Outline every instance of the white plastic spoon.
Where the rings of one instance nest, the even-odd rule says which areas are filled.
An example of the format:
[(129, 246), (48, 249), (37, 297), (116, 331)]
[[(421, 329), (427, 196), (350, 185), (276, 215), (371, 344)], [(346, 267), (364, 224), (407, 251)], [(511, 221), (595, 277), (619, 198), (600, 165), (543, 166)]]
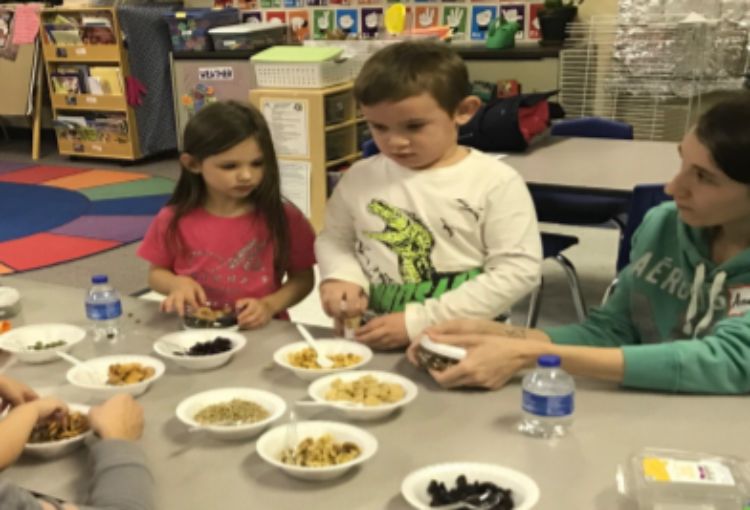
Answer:
[(301, 324), (297, 324), (297, 329), (308, 344), (316, 353), (316, 360), (318, 364), (321, 368), (327, 369), (333, 367), (333, 361), (326, 356), (325, 356), (320, 347), (313, 337), (305, 327)]

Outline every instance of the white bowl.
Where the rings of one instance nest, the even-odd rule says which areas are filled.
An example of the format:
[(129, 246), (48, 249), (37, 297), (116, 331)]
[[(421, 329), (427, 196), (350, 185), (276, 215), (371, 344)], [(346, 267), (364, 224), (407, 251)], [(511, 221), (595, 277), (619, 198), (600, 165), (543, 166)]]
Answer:
[(321, 339), (316, 341), (325, 354), (329, 355), (344, 354), (350, 353), (358, 355), (362, 358), (360, 362), (349, 366), (340, 368), (316, 369), (311, 369), (296, 367), (290, 364), (288, 360), (288, 356), (293, 353), (308, 348), (308, 344), (304, 341), (288, 344), (276, 350), (273, 356), (274, 361), (279, 365), (291, 371), (303, 380), (313, 380), (319, 377), (334, 373), (341, 373), (357, 369), (367, 364), (372, 358), (373, 354), (371, 349), (363, 344), (342, 339)]
[[(318, 402), (327, 404), (339, 411), (349, 418), (357, 420), (372, 420), (381, 418), (390, 414), (414, 400), (418, 393), (417, 386), (410, 380), (395, 373), (380, 371), (364, 371), (350, 371), (338, 374), (331, 374), (316, 380), (308, 386), (308, 393), (312, 399)], [(340, 379), (344, 382), (351, 382), (368, 375), (372, 376), (380, 382), (399, 384), (405, 391), (404, 397), (400, 401), (374, 406), (366, 406), (362, 404), (346, 401), (326, 400), (325, 395), (335, 380)]]
[(516, 470), (499, 465), (485, 463), (467, 462), (454, 462), (426, 466), (411, 473), (402, 481), (401, 491), (403, 496), (412, 507), (419, 510), (430, 510), (430, 497), (427, 490), (431, 480), (435, 480), (445, 483), (448, 488), (455, 487), (457, 477), (462, 474), (466, 476), (469, 483), (476, 481), (485, 482), (491, 482), (503, 488), (512, 490), (515, 510), (529, 510), (535, 506), (539, 498), (539, 489), (537, 485), (530, 477)]
[[(150, 356), (138, 355), (111, 355), (87, 360), (82, 365), (71, 367), (67, 372), (66, 377), (69, 383), (77, 387), (88, 391), (99, 398), (106, 399), (118, 393), (127, 393), (135, 397), (145, 392), (149, 386), (161, 377), (165, 370), (164, 362)], [(145, 366), (149, 366), (155, 369), (154, 375), (147, 379), (138, 383), (117, 386), (107, 384), (109, 366), (113, 364), (124, 364), (127, 363), (139, 363)]]
[[(189, 427), (204, 430), (218, 439), (242, 439), (256, 436), (271, 424), (279, 419), (286, 411), (286, 404), (284, 400), (275, 394), (262, 390), (250, 388), (221, 388), (203, 392), (190, 396), (179, 403), (176, 410), (176, 414), (179, 420)], [(265, 419), (257, 422), (230, 426), (206, 425), (201, 424), (194, 419), (195, 415), (207, 406), (229, 401), (236, 398), (250, 401), (259, 405), (269, 411), (269, 416)]]
[(377, 439), (370, 433), (358, 427), (344, 423), (328, 421), (299, 421), (297, 425), (298, 440), (301, 441), (308, 437), (318, 438), (329, 433), (337, 443), (347, 441), (357, 444), (362, 452), (358, 457), (346, 463), (327, 467), (308, 467), (296, 466), (282, 463), (280, 459), (283, 451), (287, 446), (287, 424), (277, 426), (262, 435), (257, 442), (256, 451), (263, 460), (295, 478), (314, 481), (329, 480), (341, 476), (350, 469), (369, 460), (376, 453), (378, 446)]
[[(218, 367), (228, 362), (234, 354), (246, 346), (246, 339), (242, 334), (229, 331), (218, 332), (213, 329), (193, 329), (180, 332), (172, 333), (160, 337), (153, 345), (154, 350), (163, 357), (173, 361), (176, 365), (195, 370), (206, 370)], [(196, 343), (210, 341), (220, 336), (229, 339), (232, 343), (232, 348), (227, 351), (215, 354), (191, 356), (174, 354), (175, 346), (187, 350)]]
[[(4, 334), (0, 335), (0, 348), (16, 355), (20, 361), (28, 363), (44, 363), (61, 359), (56, 355), (56, 351), (67, 352), (76, 344), (85, 338), (87, 332), (80, 327), (59, 323), (49, 323), (24, 326), (11, 330)], [(58, 347), (32, 351), (29, 347), (39, 341), (46, 343), (54, 342), (59, 340), (66, 341), (65, 345)]]
[[(24, 452), (37, 457), (49, 459), (60, 457), (77, 449), (83, 445), (86, 438), (92, 435), (91, 428), (85, 432), (77, 436), (70, 438), (61, 440), (36, 443), (26, 443), (24, 446)], [(77, 404), (68, 404), (69, 411), (76, 411), (88, 416), (89, 410), (89, 406)]]

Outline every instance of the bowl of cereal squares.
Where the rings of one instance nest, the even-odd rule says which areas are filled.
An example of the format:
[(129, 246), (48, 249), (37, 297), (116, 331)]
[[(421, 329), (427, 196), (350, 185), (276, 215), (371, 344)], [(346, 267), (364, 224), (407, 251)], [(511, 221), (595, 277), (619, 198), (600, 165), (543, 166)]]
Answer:
[(367, 364), (372, 358), (373, 354), (371, 349), (363, 344), (342, 339), (321, 339), (315, 341), (323, 352), (334, 364), (329, 368), (322, 368), (318, 363), (315, 351), (304, 341), (288, 344), (275, 351), (273, 358), (276, 364), (291, 371), (303, 380), (312, 380), (330, 374), (343, 372), (357, 369)]
[(66, 412), (58, 413), (38, 422), (34, 427), (28, 440), (24, 447), (24, 453), (42, 458), (56, 458), (72, 452), (84, 444), (84, 440), (92, 434), (89, 425), (88, 418), (89, 406), (77, 404), (69, 404)]
[(414, 400), (418, 393), (416, 385), (409, 379), (391, 372), (362, 370), (327, 375), (312, 382), (308, 388), (308, 393), (314, 401), (329, 405), (349, 418), (357, 420), (371, 420), (383, 418)]
[(90, 359), (72, 367), (68, 370), (66, 377), (69, 383), (100, 398), (105, 399), (117, 393), (128, 393), (135, 397), (142, 394), (157, 380), (164, 374), (165, 367), (162, 361), (151, 356), (137, 355), (112, 355)]
[(183, 329), (207, 329), (238, 330), (237, 313), (232, 304), (215, 301), (208, 301), (197, 307), (187, 306), (182, 321)]
[[(256, 445), (256, 452), (267, 463), (280, 469), (294, 478), (317, 481), (328, 480), (341, 476), (351, 469), (369, 460), (378, 450), (378, 440), (370, 433), (358, 427), (344, 423), (329, 421), (300, 421), (293, 425), (287, 424), (276, 426), (262, 435)], [(290, 433), (291, 426), (296, 430)]]
[(66, 352), (86, 337), (86, 331), (79, 327), (67, 324), (57, 323), (48, 324), (38, 324), (25, 326), (13, 329), (4, 334), (0, 335), (0, 349), (13, 353), (19, 360), (28, 363), (45, 363), (61, 359), (57, 356), (56, 351)]
[(185, 368), (197, 370), (208, 370), (224, 365), (239, 351), (246, 346), (246, 338), (238, 332), (226, 331), (219, 332), (203, 329), (196, 329), (167, 334), (159, 338), (153, 345), (154, 350), (161, 356), (172, 361), (177, 365)]
[(177, 418), (192, 430), (202, 430), (219, 439), (233, 440), (254, 437), (280, 418), (286, 411), (286, 402), (275, 394), (259, 389), (238, 387), (236, 388), (222, 388), (206, 391), (190, 396), (179, 403), (176, 410)]

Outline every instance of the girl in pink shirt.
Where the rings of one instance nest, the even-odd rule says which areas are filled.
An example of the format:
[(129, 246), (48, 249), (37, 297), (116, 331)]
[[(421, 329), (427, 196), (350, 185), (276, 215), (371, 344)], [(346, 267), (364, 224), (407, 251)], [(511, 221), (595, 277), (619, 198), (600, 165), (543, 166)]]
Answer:
[(275, 316), (286, 318), (286, 309), (300, 301), (312, 290), (314, 283), (314, 231), (304, 215), (281, 196), (279, 170), (269, 128), (261, 113), (251, 106), (232, 101), (211, 104), (201, 109), (187, 124), (184, 134), (184, 151), (180, 156), (181, 174), (171, 198), (152, 223), (137, 253), (151, 263), (148, 280), (151, 288), (168, 296), (162, 304), (163, 311), (184, 315), (186, 306), (196, 307), (206, 303), (232, 305), (237, 312), (240, 328), (256, 328), (265, 325)]

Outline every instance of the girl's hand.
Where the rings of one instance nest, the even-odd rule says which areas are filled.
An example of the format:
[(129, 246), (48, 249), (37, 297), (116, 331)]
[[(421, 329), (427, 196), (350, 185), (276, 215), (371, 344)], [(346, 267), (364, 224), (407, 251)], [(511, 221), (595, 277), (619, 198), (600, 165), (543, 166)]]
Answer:
[(321, 303), (326, 314), (330, 317), (336, 318), (355, 317), (362, 315), (367, 308), (367, 296), (361, 286), (350, 282), (339, 280), (327, 280), (320, 284), (320, 293)]
[(144, 423), (143, 409), (130, 394), (117, 394), (102, 404), (92, 408), (89, 413), (90, 427), (103, 439), (112, 439), (135, 440), (140, 438), (142, 434)]
[(184, 316), (186, 305), (197, 308), (207, 301), (205, 292), (201, 285), (191, 278), (187, 276), (177, 276), (171, 291), (161, 305), (162, 312), (170, 313), (176, 311), (181, 317)]
[(533, 365), (533, 361), (536, 357), (535, 351), (543, 344), (522, 340), (485, 335), (444, 335), (439, 334), (430, 336), (432, 340), (461, 347), (467, 349), (467, 355), (462, 361), (441, 371), (429, 370), (432, 377), (442, 386), (446, 388), (452, 388), (465, 386), (492, 389), (498, 389), (505, 385), (512, 376), (522, 369)]
[(9, 407), (14, 407), (38, 399), (38, 395), (29, 387), (25, 384), (5, 376), (0, 375), (0, 413)]
[(405, 313), (399, 312), (376, 317), (370, 320), (363, 326), (357, 329), (355, 333), (355, 338), (359, 341), (375, 349), (386, 350), (404, 347), (409, 344), (409, 338), (405, 322)]
[(236, 309), (240, 311), (237, 318), (240, 329), (254, 329), (264, 326), (269, 323), (273, 317), (274, 313), (269, 304), (262, 299), (248, 298), (244, 298), (236, 301)]

